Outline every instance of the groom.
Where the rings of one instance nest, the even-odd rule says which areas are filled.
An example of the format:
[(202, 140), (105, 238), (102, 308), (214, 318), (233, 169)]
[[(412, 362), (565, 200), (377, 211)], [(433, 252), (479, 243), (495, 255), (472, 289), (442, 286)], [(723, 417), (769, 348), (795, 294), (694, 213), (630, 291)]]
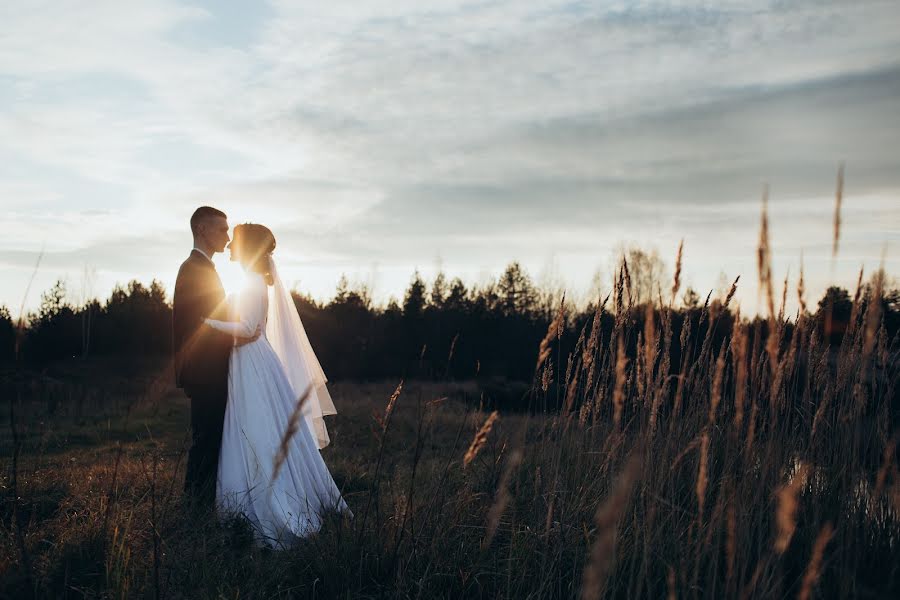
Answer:
[(185, 492), (193, 497), (200, 508), (213, 509), (216, 478), (228, 390), (227, 383), (230, 352), (234, 344), (233, 337), (204, 326), (202, 321), (206, 318), (228, 320), (224, 290), (211, 258), (217, 252), (223, 252), (229, 240), (227, 217), (222, 211), (203, 205), (195, 211), (190, 220), (193, 242), (192, 252), (180, 267), (176, 280), (173, 304), (173, 318), (176, 385), (184, 390), (191, 402), (192, 445), (189, 452), (185, 480)]

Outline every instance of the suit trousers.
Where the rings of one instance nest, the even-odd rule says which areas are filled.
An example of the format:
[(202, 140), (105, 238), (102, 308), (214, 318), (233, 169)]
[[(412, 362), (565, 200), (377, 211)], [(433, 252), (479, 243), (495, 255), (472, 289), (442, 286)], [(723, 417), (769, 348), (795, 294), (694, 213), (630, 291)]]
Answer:
[(189, 451), (185, 479), (185, 493), (191, 496), (198, 508), (209, 510), (214, 508), (216, 481), (227, 397), (227, 389), (192, 390), (189, 395), (191, 402), (191, 420), (192, 444)]

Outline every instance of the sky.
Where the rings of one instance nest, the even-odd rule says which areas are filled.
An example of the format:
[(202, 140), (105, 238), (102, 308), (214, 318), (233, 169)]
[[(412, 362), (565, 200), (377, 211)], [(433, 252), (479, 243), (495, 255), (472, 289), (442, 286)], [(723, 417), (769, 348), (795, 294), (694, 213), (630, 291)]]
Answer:
[[(524, 0), (483, 2), (386, 0), (335, 2), (11, 0), (0, 5), (0, 303), (17, 314), (39, 253), (44, 254), (24, 306), (32, 309), (56, 279), (65, 279), (72, 300), (107, 296), (117, 282), (161, 280), (171, 291), (179, 264), (192, 248), (188, 220), (195, 207), (206, 203), (226, 211), (231, 224), (259, 221), (275, 231), (280, 272), (289, 283), (319, 299), (330, 298), (341, 275), (372, 287), (376, 301), (402, 295), (415, 268), (428, 280), (438, 269), (476, 285), (498, 275), (511, 260), (519, 260), (540, 284), (566, 287), (574, 298), (591, 298), (595, 278), (608, 290), (617, 251), (629, 243), (658, 251), (671, 270), (679, 240), (684, 240), (684, 281), (704, 293), (741, 274), (738, 301), (751, 313), (757, 305), (755, 252), (763, 185), (768, 185), (774, 279), (796, 281), (802, 259), (812, 302), (831, 282), (851, 288), (862, 265), (869, 274), (883, 262), (890, 276), (900, 274), (900, 2), (878, 1), (565, 2)], [(840, 253), (831, 255), (836, 172), (846, 164)], [(221, 256), (216, 258), (227, 287), (237, 285), (239, 271)]]

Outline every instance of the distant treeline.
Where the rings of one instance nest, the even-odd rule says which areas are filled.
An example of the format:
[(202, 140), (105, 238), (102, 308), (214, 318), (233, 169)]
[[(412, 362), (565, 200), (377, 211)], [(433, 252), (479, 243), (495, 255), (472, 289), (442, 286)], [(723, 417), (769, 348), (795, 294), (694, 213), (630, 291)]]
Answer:
[[(559, 291), (539, 289), (520, 265), (512, 262), (498, 279), (471, 289), (458, 278), (449, 282), (442, 273), (428, 284), (416, 272), (402, 300), (375, 306), (366, 287), (351, 288), (343, 277), (333, 299), (324, 304), (295, 291), (294, 300), (322, 366), (331, 379), (376, 379), (388, 377), (468, 378), (497, 377), (527, 381), (532, 377), (538, 348), (558, 310), (562, 299)], [(134, 280), (125, 287), (117, 287), (105, 302), (94, 300), (76, 307), (68, 299), (63, 281), (43, 294), (38, 311), (29, 315), (20, 333), (6, 308), (0, 306), (0, 360), (10, 362), (16, 357), (34, 369), (53, 361), (75, 357), (165, 355), (172, 352), (171, 322), (172, 312), (162, 285), (154, 280), (148, 287)], [(702, 298), (691, 287), (677, 297), (672, 314), (674, 335), (678, 335), (687, 318), (694, 332), (704, 334), (713, 323), (712, 342), (719, 344), (730, 335), (734, 318), (724, 298)], [(652, 280), (658, 275), (651, 269), (643, 270), (636, 261), (631, 266), (629, 289), (620, 289), (601, 312), (600, 339), (608, 340), (613, 327), (612, 306), (617, 301), (628, 307), (639, 332), (655, 289), (657, 301), (671, 284)], [(846, 289), (831, 286), (817, 304), (813, 313), (821, 335), (838, 345), (852, 311), (853, 299)], [(592, 324), (600, 300), (578, 311), (567, 306), (558, 345), (562, 357), (575, 348), (580, 332)], [(900, 291), (893, 289), (881, 293), (882, 314), (889, 337), (893, 341), (900, 326)], [(765, 331), (766, 320), (759, 320), (760, 332)], [(863, 290), (861, 302), (871, 296)], [(677, 366), (679, 358), (673, 355), (671, 363)]]

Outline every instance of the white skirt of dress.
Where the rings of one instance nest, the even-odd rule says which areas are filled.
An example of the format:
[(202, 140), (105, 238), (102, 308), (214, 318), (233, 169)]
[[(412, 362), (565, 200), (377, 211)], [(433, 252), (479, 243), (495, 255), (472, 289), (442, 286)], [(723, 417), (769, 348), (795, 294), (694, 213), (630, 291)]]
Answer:
[(276, 457), (297, 400), (279, 359), (264, 335), (256, 341), (234, 349), (231, 353), (227, 402), (216, 489), (217, 509), (224, 515), (242, 514), (251, 523), (257, 543), (285, 547), (320, 529), (324, 514), (330, 511), (350, 513), (319, 451), (306, 419), (300, 418), (298, 430), (290, 440), (286, 457), (278, 473), (277, 479), (273, 480)]

